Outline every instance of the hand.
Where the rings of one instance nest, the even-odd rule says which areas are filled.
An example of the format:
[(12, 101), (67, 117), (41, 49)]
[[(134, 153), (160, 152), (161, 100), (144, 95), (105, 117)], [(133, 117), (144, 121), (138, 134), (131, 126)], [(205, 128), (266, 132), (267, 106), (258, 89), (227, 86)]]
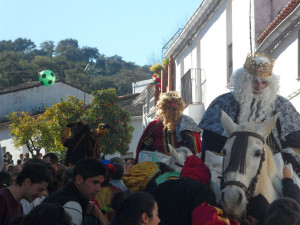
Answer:
[(285, 165), (283, 168), (283, 178), (292, 178), (292, 172), (288, 165)]
[(102, 225), (108, 225), (108, 224), (103, 214), (99, 208), (91, 202), (88, 205), (87, 209), (87, 213), (93, 215), (100, 221)]

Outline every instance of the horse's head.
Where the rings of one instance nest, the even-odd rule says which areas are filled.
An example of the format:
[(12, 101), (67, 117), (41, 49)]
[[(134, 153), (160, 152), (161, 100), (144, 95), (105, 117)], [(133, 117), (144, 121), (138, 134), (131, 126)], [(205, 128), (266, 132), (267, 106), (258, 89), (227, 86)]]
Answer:
[(271, 182), (275, 172), (275, 167), (272, 153), (265, 143), (266, 138), (275, 124), (278, 116), (278, 114), (260, 124), (247, 123), (238, 125), (232, 121), (228, 115), (222, 111), (221, 121), (228, 138), (224, 146), (222, 151), (224, 155), (223, 164), (221, 183), (221, 200), (220, 202), (224, 211), (228, 215), (239, 218), (245, 210), (249, 198), (261, 193), (261, 194), (265, 194), (268, 190), (267, 184), (272, 186)]

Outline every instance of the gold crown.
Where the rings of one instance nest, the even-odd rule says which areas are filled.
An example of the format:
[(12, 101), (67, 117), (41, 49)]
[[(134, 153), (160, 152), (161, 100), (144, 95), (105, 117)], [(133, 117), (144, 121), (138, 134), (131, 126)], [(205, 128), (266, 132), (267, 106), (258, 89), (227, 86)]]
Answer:
[(166, 97), (173, 98), (180, 98), (179, 93), (175, 91), (168, 91), (170, 92), (162, 93), (161, 95)]
[[(247, 56), (246, 63), (245, 61), (244, 67), (245, 71), (250, 74), (264, 78), (271, 76), (273, 68), (275, 61), (274, 59), (270, 60), (270, 59), (266, 54), (262, 53), (253, 53), (255, 54), (249, 53)], [(260, 62), (263, 61), (258, 58), (263, 58), (267, 59), (267, 61), (263, 60), (265, 62)]]

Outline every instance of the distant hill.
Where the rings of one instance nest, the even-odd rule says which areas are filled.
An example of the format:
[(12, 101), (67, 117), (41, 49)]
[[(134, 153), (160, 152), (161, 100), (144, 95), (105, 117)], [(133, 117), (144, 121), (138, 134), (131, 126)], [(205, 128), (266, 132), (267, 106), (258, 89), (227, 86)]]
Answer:
[(122, 57), (117, 55), (109, 57), (99, 53), (99, 49), (86, 46), (79, 47), (77, 39), (66, 39), (59, 42), (56, 46), (53, 41), (46, 41), (41, 44), (39, 48), (29, 39), (23, 38), (19, 38), (13, 41), (9, 40), (0, 41), (0, 88), (9, 87), (29, 81), (35, 81), (39, 80), (39, 72), (45, 70), (50, 70), (55, 73), (56, 78), (88, 92), (90, 92), (101, 89), (115, 88), (119, 96), (132, 93), (132, 83), (151, 78), (149, 70), (149, 66), (139, 66), (134, 63), (122, 60)]

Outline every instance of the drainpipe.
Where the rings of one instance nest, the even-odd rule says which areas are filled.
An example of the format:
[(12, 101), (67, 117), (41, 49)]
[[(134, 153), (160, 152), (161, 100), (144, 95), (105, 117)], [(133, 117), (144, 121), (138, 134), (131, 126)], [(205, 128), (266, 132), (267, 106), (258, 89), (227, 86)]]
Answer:
[(270, 11), (271, 9), (270, 18), (270, 24), (273, 20), (273, 0), (270, 0)]
[(167, 75), (167, 71), (165, 68), (161, 70), (161, 93), (165, 93), (166, 91), (168, 76), (167, 78), (168, 73)]
[(168, 91), (172, 91), (173, 89), (173, 82), (172, 78), (173, 68), (173, 58), (171, 55), (170, 58), (168, 68)]
[(160, 94), (158, 85), (154, 85), (154, 89), (155, 99), (155, 107), (159, 99), (159, 94)]

